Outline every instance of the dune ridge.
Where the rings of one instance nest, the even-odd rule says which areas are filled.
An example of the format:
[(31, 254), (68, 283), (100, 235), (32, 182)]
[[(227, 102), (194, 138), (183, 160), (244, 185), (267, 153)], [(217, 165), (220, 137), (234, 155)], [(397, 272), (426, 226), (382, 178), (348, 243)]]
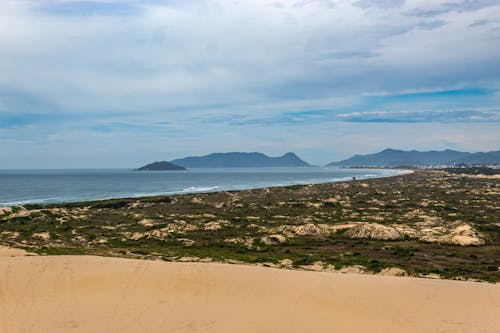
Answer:
[(445, 332), (498, 332), (500, 328), (500, 288), (497, 284), (349, 274), (339, 274), (284, 270), (260, 267), (209, 263), (178, 263), (86, 256), (0, 257), (0, 332), (206, 332)]

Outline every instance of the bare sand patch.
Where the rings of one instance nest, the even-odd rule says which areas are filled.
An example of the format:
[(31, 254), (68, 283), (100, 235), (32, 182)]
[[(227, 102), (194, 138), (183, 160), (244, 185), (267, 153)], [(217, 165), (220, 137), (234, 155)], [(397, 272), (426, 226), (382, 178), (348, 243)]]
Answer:
[(29, 254), (28, 252), (22, 249), (13, 248), (2, 246), (0, 246), (0, 258), (3, 257), (8, 257), (25, 256)]
[(50, 239), (50, 234), (47, 232), (42, 232), (40, 233), (36, 233), (32, 234), (32, 237), (47, 241), (48, 240)]
[(476, 246), (485, 244), (484, 237), (470, 225), (459, 221), (446, 224), (441, 223), (437, 221), (418, 222), (413, 226), (398, 224), (384, 225), (379, 223), (367, 222), (347, 223), (335, 225), (309, 223), (301, 225), (284, 225), (272, 228), (267, 228), (259, 227), (265, 232), (282, 232), (286, 237), (305, 236), (325, 236), (343, 229), (347, 230), (345, 233), (348, 237), (356, 239), (399, 240), (405, 237), (415, 238), (426, 242), (433, 243), (450, 244), (464, 246)]
[(12, 207), (0, 207), (0, 215), (2, 215), (7, 214), (12, 212)]
[(143, 226), (150, 227), (155, 225), (153, 224), (155, 224), (153, 220), (149, 219), (142, 219), (137, 223)]
[(203, 225), (203, 229), (205, 230), (212, 231), (220, 230), (221, 229), (225, 226), (230, 224), (230, 222), (225, 220), (219, 220), (215, 221), (209, 222)]
[(283, 270), (251, 266), (193, 263), (177, 263), (83, 256), (34, 257), (0, 258), (0, 333), (25, 332), (284, 332), (497, 332), (500, 328), (500, 286), (484, 283), (348, 274), (341, 274)]
[(408, 274), (406, 271), (400, 268), (394, 267), (391, 267), (383, 269), (378, 273), (378, 275), (389, 276), (407, 276)]
[(346, 234), (352, 238), (365, 238), (387, 240), (395, 240), (400, 239), (403, 237), (399, 231), (394, 228), (389, 226), (385, 226), (377, 223), (360, 223), (347, 231)]
[(500, 174), (490, 175), (476, 175), (464, 174), (460, 174), (460, 176), (470, 177), (470, 178), (487, 179), (492, 179), (497, 180), (495, 179), (500, 179)]

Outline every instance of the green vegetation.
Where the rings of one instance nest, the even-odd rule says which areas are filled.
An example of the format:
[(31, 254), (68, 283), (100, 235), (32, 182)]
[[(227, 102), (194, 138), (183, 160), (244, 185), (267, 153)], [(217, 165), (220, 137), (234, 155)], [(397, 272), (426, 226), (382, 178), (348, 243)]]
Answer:
[(459, 168), (446, 168), (442, 170), (445, 171), (449, 173), (458, 174), (479, 175), (496, 175), (500, 174), (500, 169), (496, 169), (487, 167), (463, 167)]

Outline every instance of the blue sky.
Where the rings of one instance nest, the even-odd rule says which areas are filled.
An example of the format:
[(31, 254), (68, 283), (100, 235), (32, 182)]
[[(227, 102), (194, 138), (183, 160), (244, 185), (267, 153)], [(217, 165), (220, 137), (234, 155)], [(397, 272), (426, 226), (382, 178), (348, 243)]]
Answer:
[(404, 149), (454, 149), (470, 151), (500, 150), (500, 3), (496, 0), (303, 0), (278, 1), (152, 0), (146, 1), (0, 0), (0, 168), (107, 167), (135, 167), (154, 160), (167, 160), (190, 155), (229, 151), (260, 151), (274, 156), (293, 150), (311, 163), (322, 164), (345, 158), (357, 153), (371, 153), (388, 147)]

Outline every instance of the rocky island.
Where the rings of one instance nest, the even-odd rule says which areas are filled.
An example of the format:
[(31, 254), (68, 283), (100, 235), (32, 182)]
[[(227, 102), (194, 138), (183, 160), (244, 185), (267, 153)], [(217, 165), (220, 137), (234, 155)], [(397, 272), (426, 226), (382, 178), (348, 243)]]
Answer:
[(174, 171), (185, 170), (187, 169), (183, 167), (169, 162), (163, 161), (159, 162), (154, 162), (150, 164), (144, 166), (140, 168), (136, 169), (136, 171)]

